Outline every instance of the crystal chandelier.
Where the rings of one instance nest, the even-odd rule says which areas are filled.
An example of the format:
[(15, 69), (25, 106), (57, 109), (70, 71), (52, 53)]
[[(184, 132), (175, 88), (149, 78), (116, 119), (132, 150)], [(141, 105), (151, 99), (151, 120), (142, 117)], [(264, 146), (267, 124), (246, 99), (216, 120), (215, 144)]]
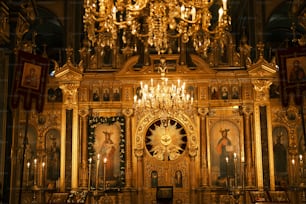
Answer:
[(165, 58), (161, 58), (160, 63), (158, 70), (160, 72), (161, 78), (156, 83), (152, 78), (148, 84), (146, 83), (140, 82), (140, 89), (134, 97), (134, 109), (138, 115), (151, 113), (155, 115), (159, 114), (158, 115), (162, 118), (167, 118), (169, 114), (173, 115), (183, 111), (186, 112), (192, 110), (193, 102), (193, 96), (186, 92), (185, 84), (178, 80), (176, 84), (172, 84), (165, 75), (166, 75), (167, 69), (166, 62)]
[[(83, 17), (84, 29), (90, 42), (93, 47), (100, 47), (102, 48), (107, 46), (111, 48), (118, 47), (133, 47), (138, 48), (135, 39), (137, 39), (145, 45), (153, 47), (159, 54), (164, 53), (168, 50), (173, 39), (178, 39), (180, 43), (177, 45), (178, 51), (183, 44), (189, 42), (191, 38), (196, 52), (207, 52), (211, 45), (211, 42), (215, 42), (219, 39), (225, 37), (225, 33), (229, 28), (231, 21), (227, 13), (227, 0), (222, 0), (222, 5), (218, 5), (219, 1), (215, 4), (213, 0), (118, 0), (84, 0), (84, 6), (85, 12)], [(211, 12), (212, 6), (219, 7), (219, 13), (215, 14)]]

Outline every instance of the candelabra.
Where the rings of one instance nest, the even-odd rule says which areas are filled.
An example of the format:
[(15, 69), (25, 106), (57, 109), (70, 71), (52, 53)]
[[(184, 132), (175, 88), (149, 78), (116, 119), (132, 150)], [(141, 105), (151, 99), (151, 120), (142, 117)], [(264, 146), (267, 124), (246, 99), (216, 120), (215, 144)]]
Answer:
[[(112, 48), (120, 43), (124, 46), (130, 46), (132, 40), (131, 36), (134, 36), (143, 42), (155, 48), (160, 53), (164, 53), (169, 47), (170, 42), (175, 38), (180, 38), (182, 43), (187, 43), (191, 38), (193, 41), (193, 46), (197, 52), (206, 52), (212, 42), (225, 37), (224, 33), (228, 30), (231, 23), (231, 20), (227, 13), (227, 0), (222, 0), (222, 6), (212, 0), (194, 0), (186, 1), (182, 0), (168, 1), (163, 1), (137, 0), (133, 1), (119, 0), (115, 1), (111, 0), (84, 0), (84, 7), (85, 11), (83, 17), (84, 29), (91, 44), (95, 47), (104, 47), (108, 46)], [(219, 7), (218, 13), (213, 13), (211, 8), (212, 6)]]
[(104, 158), (103, 161), (103, 191), (99, 190), (99, 176), (100, 178), (99, 172), (100, 158), (100, 154), (97, 155), (96, 164), (96, 169), (95, 178), (96, 182), (95, 185), (95, 189), (92, 193), (91, 190), (91, 176), (92, 162), (92, 158), (89, 158), (88, 161), (89, 165), (88, 180), (88, 191), (93, 197), (95, 201), (95, 203), (99, 203), (99, 201), (101, 197), (102, 196), (106, 197), (107, 196), (106, 191), (106, 170), (107, 158)]

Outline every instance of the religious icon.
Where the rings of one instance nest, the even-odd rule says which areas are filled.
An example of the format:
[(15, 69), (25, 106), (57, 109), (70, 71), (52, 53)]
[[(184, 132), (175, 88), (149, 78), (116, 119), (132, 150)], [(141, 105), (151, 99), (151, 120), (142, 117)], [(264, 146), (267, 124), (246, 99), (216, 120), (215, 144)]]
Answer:
[(39, 89), (41, 73), (41, 66), (29, 63), (25, 62), (27, 63), (24, 63), (24, 67), (22, 77), (21, 85), (26, 88), (29, 88), (37, 90)]
[(120, 101), (120, 93), (119, 88), (114, 88), (113, 91), (113, 101)]

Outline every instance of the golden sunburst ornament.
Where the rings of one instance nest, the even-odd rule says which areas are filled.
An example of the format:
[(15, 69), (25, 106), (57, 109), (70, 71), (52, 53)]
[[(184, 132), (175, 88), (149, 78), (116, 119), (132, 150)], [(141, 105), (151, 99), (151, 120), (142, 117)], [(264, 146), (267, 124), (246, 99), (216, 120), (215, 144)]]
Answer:
[(177, 120), (173, 119), (168, 119), (166, 120), (158, 120), (153, 123), (149, 128), (146, 135), (146, 146), (150, 154), (155, 158), (162, 161), (169, 160), (174, 160), (178, 158), (184, 151), (186, 147), (187, 139), (186, 132), (184, 128)]

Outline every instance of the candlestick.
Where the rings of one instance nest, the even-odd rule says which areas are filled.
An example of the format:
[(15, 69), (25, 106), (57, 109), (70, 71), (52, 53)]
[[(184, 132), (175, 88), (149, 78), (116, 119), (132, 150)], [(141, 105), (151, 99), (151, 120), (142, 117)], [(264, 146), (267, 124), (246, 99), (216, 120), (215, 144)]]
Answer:
[(100, 158), (100, 154), (97, 155), (97, 159), (96, 174), (96, 191), (98, 189), (99, 179), (99, 168)]
[(104, 170), (104, 175), (103, 179), (104, 187), (104, 192), (106, 189), (106, 168), (107, 158), (104, 158), (104, 168), (103, 166)]

